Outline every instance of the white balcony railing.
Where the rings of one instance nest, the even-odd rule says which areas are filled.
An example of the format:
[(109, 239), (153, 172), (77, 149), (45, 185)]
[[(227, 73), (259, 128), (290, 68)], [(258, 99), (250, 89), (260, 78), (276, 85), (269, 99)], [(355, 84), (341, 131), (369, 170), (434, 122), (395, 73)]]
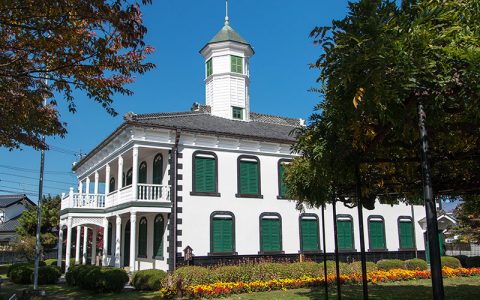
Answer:
[(74, 193), (72, 188), (69, 193), (62, 197), (61, 205), (61, 209), (70, 208), (106, 208), (133, 201), (170, 201), (170, 186), (166, 185), (144, 184), (137, 184), (137, 191), (134, 195), (131, 185), (122, 188), (118, 191), (111, 192), (105, 196), (104, 194), (88, 194)]

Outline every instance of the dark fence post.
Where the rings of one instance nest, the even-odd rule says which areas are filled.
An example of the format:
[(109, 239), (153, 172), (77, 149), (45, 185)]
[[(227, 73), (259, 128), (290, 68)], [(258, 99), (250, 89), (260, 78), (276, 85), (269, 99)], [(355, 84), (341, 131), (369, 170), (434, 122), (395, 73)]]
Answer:
[(361, 192), (361, 185), (359, 167), (357, 164), (355, 171), (356, 177), (356, 191), (357, 205), (358, 217), (359, 227), (360, 239), (361, 261), (362, 277), (363, 299), (366, 300), (368, 299), (368, 286), (367, 277), (366, 262), (365, 245), (365, 241), (363, 221), (363, 212)]
[(433, 200), (432, 185), (428, 161), (428, 145), (426, 125), (426, 115), (424, 111), (423, 103), (419, 100), (418, 104), (419, 126), (421, 149), (423, 183), (424, 199), (426, 212), (428, 245), (430, 252), (430, 261), (432, 282), (433, 294), (433, 299), (438, 300), (444, 300), (444, 292), (439, 245), (437, 216), (435, 203)]
[(341, 287), (340, 278), (339, 261), (338, 246), (337, 227), (337, 223), (336, 204), (336, 200), (334, 197), (333, 202), (333, 211), (334, 231), (335, 252), (335, 257), (336, 275), (337, 295), (337, 299), (341, 300)]
[(322, 226), (323, 246), (323, 256), (324, 270), (325, 288), (324, 286), (325, 292), (325, 299), (328, 300), (328, 284), (327, 279), (328, 275), (327, 268), (327, 264), (326, 245), (325, 226), (325, 204), (323, 204), (322, 207)]

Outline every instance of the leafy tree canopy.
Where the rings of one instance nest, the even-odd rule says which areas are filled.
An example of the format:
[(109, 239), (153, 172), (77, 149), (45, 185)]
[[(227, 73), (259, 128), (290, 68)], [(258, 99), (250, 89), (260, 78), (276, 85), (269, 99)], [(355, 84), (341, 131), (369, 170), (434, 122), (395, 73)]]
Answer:
[[(153, 64), (144, 62), (146, 56), (153, 51), (152, 47), (146, 46), (143, 40), (147, 30), (143, 23), (140, 8), (140, 4), (149, 4), (151, 0), (134, 1), (124, 0), (103, 0), (99, 1), (71, 0), (2, 0), (0, 4), (0, 147), (19, 148), (21, 144), (41, 148), (47, 147), (42, 142), (41, 136), (66, 135), (66, 124), (61, 121), (56, 102), (62, 97), (71, 112), (76, 112), (73, 90), (81, 90), (98, 103), (111, 115), (116, 115), (112, 98), (114, 93), (131, 95), (132, 91), (125, 86), (134, 81), (134, 73), (142, 74), (153, 68)], [(42, 106), (45, 98), (49, 100), (46, 106)]]
[(312, 67), (319, 68), (322, 100), (317, 106), (308, 126), (298, 130), (298, 141), (293, 150), (304, 155), (287, 169), (287, 184), (292, 197), (317, 206), (337, 196), (346, 197), (354, 195), (358, 165), (363, 203), (370, 203), (377, 197), (384, 202), (406, 201), (416, 203), (421, 197), (422, 189), (417, 107), (419, 102), (423, 103), (426, 111), (430, 158), (434, 191), (438, 195), (462, 195), (466, 193), (477, 193), (480, 186), (480, 66), (480, 2), (471, 0), (405, 0), (401, 2), (386, 0), (363, 0), (349, 4), (349, 14), (341, 20), (334, 20), (331, 27), (317, 27), (312, 32), (315, 42), (322, 47), (322, 54)]
[(461, 204), (454, 210), (454, 214), (458, 221), (458, 224), (452, 231), (454, 234), (459, 235), (460, 241), (465, 242), (471, 242), (478, 243), (480, 240), (480, 196), (467, 196)]

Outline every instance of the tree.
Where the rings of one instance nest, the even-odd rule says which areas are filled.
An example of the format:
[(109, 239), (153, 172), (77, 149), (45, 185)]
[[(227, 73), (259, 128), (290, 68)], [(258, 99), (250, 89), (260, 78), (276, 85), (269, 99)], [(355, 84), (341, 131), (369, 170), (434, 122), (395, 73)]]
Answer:
[(470, 242), (477, 243), (480, 241), (480, 196), (470, 196), (465, 199), (454, 211), (454, 215), (458, 221), (458, 225), (453, 228), (452, 233), (459, 236), (460, 241), (470, 243)]
[[(125, 86), (133, 81), (135, 73), (142, 74), (154, 67), (152, 63), (144, 63), (145, 57), (153, 51), (152, 47), (146, 46), (143, 40), (147, 30), (142, 21), (140, 4), (150, 4), (151, 0), (134, 1), (116, 0), (87, 1), (82, 0), (5, 0), (0, 3), (0, 147), (19, 148), (21, 144), (39, 149), (48, 147), (42, 140), (42, 135), (51, 136), (64, 136), (67, 132), (65, 123), (61, 121), (57, 104), (63, 96), (71, 113), (76, 111), (73, 90), (83, 91), (112, 115), (116, 115), (112, 98), (115, 93), (131, 95), (132, 91)], [(43, 106), (44, 99), (48, 99), (47, 105)]]
[[(403, 0), (399, 6), (396, 1), (380, 0), (364, 0), (349, 4), (349, 13), (344, 19), (332, 21), (332, 27), (319, 27), (311, 31), (316, 43), (322, 46), (323, 53), (313, 66), (320, 69), (319, 81), (323, 84), (319, 90), (324, 96), (311, 118), (309, 126), (298, 131), (298, 142), (293, 149), (308, 159), (308, 168), (302, 167), (308, 174), (298, 177), (300, 169), (287, 168), (287, 184), (295, 197), (318, 206), (331, 200), (334, 195), (355, 196), (356, 171), (358, 167), (361, 186), (361, 196), (369, 202), (377, 197), (386, 202), (405, 201), (416, 202), (421, 198), (422, 188), (417, 106), (420, 100), (428, 112), (429, 148), (434, 191), (437, 196), (447, 195), (456, 196), (480, 192), (480, 73), (477, 67), (480, 63), (480, 7), (477, 1), (465, 0)], [(315, 186), (330, 194), (321, 199), (308, 199), (316, 192), (301, 193), (305, 185)], [(315, 179), (322, 173), (322, 183), (304, 183), (297, 178)], [(291, 164), (294, 168), (300, 164)]]
[[(59, 214), (61, 202), (61, 198), (58, 195), (54, 197), (49, 195), (46, 197), (44, 196), (42, 201), (42, 214), (41, 237), (42, 250), (47, 250), (55, 247), (58, 239), (57, 236), (59, 224)], [(16, 252), (21, 253), (26, 256), (26, 259), (33, 260), (34, 256), (37, 224), (37, 207), (30, 207), (28, 210), (24, 211), (19, 219), (19, 225), (16, 230), (18, 235), (18, 239), (15, 243)]]

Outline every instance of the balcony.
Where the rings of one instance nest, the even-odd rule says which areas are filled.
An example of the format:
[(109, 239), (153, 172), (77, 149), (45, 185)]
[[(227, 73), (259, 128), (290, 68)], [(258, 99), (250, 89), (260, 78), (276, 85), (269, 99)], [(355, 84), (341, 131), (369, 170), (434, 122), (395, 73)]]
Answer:
[(170, 185), (145, 184), (137, 184), (136, 193), (133, 192), (132, 185), (127, 186), (107, 194), (90, 194), (74, 193), (71, 187), (69, 194), (63, 195), (61, 203), (61, 209), (72, 208), (97, 209), (101, 209), (113, 207), (125, 203), (134, 201), (151, 202), (170, 202)]

